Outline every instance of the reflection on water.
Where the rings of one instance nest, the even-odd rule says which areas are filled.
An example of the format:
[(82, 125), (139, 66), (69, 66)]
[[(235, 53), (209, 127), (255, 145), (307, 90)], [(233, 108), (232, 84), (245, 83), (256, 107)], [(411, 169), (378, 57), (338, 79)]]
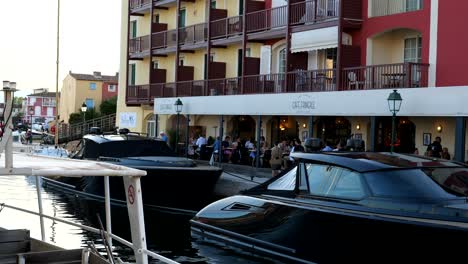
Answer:
[[(192, 216), (191, 214), (173, 213), (162, 212), (157, 210), (145, 208), (145, 219), (148, 249), (180, 262), (195, 263), (274, 263), (261, 258), (251, 256), (232, 250), (210, 244), (191, 238), (189, 221)], [(70, 193), (47, 188), (42, 190), (44, 214), (99, 228), (98, 214), (105, 224), (104, 203)], [(0, 202), (38, 212), (37, 196), (34, 177), (14, 176), (0, 176)], [(104, 252), (102, 241), (99, 235), (49, 219), (44, 219), (47, 241), (68, 249), (83, 247), (91, 240), (100, 251)], [(10, 209), (6, 208), (0, 212), (0, 227), (11, 229), (26, 228), (31, 230), (31, 237), (40, 238), (40, 228), (39, 217)], [(113, 233), (125, 239), (130, 241), (130, 231), (126, 207), (118, 206), (113, 206), (111, 211), (112, 217), (112, 227)], [(114, 253), (123, 259), (129, 261), (134, 260), (130, 249), (114, 241)]]

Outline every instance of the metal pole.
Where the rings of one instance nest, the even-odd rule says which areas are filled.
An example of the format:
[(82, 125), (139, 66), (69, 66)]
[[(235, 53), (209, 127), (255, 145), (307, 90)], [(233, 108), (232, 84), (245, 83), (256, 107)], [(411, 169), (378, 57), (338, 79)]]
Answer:
[(260, 164), (260, 149), (261, 131), (261, 126), (262, 120), (261, 122), (261, 117), (259, 114), (257, 122), (257, 143), (256, 156), (255, 154), (256, 160), (256, 168), (259, 168)]
[(224, 118), (222, 114), (220, 117), (220, 125), (219, 134), (220, 142), (218, 152), (219, 163), (219, 167), (221, 167), (222, 160), (223, 156), (222, 149), (222, 143), (224, 131), (223, 124), (224, 126)]
[(177, 116), (176, 132), (175, 148), (176, 154), (178, 154), (178, 145), (179, 129), (179, 121), (180, 115), (178, 111)]
[(391, 153), (395, 152), (394, 151), (395, 137), (395, 126), (396, 114), (394, 111), (392, 118), (392, 126), (391, 143)]
[[(104, 176), (105, 199), (105, 204), (106, 224), (106, 230), (108, 234), (110, 234), (112, 233), (111, 221), (111, 216), (110, 197), (110, 191), (109, 176)], [(112, 248), (112, 239), (110, 235), (109, 235), (108, 240), (109, 247)]]
[(188, 114), (186, 117), (186, 142), (185, 146), (186, 154), (185, 152), (187, 159), (189, 155), (188, 156), (189, 140), (189, 131), (190, 117)]
[(42, 198), (40, 188), (40, 182), (39, 177), (41, 176), (35, 176), (36, 185), (36, 189), (37, 193), (39, 210), (40, 220), (41, 235), (42, 241), (45, 241), (45, 229), (44, 224), (43, 213)]
[(56, 68), (56, 103), (55, 124), (55, 147), (58, 147), (58, 143), (59, 129), (59, 97), (58, 88), (59, 68), (59, 44), (60, 16), (60, 0), (57, 0), (57, 41)]
[(83, 130), (82, 134), (84, 137), (85, 133), (85, 112), (83, 112), (83, 123), (82, 132)]
[(12, 91), (5, 91), (4, 89), (4, 99), (5, 103), (4, 118), (5, 122), (4, 127), (5, 132), (3, 136), (3, 138), (7, 140), (6, 142), (5, 149), (5, 168), (9, 169), (13, 168), (13, 154), (12, 129), (12, 120), (13, 119), (9, 118), (13, 109), (13, 100)]

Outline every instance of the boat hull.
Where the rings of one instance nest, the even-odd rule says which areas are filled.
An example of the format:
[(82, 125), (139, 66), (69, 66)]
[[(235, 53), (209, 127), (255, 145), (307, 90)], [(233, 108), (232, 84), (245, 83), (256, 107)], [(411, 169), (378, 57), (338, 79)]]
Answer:
[[(201, 167), (193, 168), (159, 168), (145, 169), (147, 175), (141, 178), (143, 201), (144, 204), (198, 210), (213, 201), (213, 192), (215, 185), (222, 173), (221, 169), (209, 167), (205, 169)], [(60, 187), (104, 197), (104, 181), (103, 177), (92, 177), (74, 178), (62, 177), (54, 180), (62, 183)], [(126, 201), (126, 191), (121, 177), (109, 177), (111, 199)]]
[(437, 224), (427, 219), (420, 221), (407, 218), (381, 215), (334, 208), (319, 207), (301, 204), (291, 204), (245, 196), (234, 196), (216, 202), (202, 209), (191, 221), (192, 233), (203, 238), (214, 240), (237, 247), (272, 256), (289, 262), (308, 263), (377, 263), (393, 261), (399, 263), (409, 258), (417, 258), (419, 263), (432, 260), (436, 257), (442, 258), (445, 263), (464, 260), (464, 250), (468, 236), (467, 229)]

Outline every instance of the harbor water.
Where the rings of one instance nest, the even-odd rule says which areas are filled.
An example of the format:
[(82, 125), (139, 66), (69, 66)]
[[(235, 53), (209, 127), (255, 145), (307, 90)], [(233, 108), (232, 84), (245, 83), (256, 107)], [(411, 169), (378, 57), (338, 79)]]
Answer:
[[(193, 212), (170, 211), (145, 207), (145, 221), (148, 249), (181, 263), (278, 263), (278, 262), (248, 253), (224, 247), (223, 245), (210, 243), (191, 237), (189, 220), (193, 217)], [(105, 224), (104, 202), (47, 187), (41, 187), (44, 214), (99, 228), (99, 216)], [(34, 176), (0, 176), (0, 202), (38, 212), (38, 205)], [(46, 240), (61, 247), (69, 249), (83, 247), (92, 242), (99, 251), (105, 253), (101, 237), (96, 234), (72, 226), (48, 219), (44, 219), (46, 232)], [(39, 217), (7, 208), (4, 208), (0, 213), (0, 227), (10, 229), (29, 229), (33, 238), (41, 238)], [(124, 206), (112, 205), (112, 233), (131, 241), (127, 210)], [(114, 241), (113, 254), (128, 262), (134, 260), (132, 250)]]

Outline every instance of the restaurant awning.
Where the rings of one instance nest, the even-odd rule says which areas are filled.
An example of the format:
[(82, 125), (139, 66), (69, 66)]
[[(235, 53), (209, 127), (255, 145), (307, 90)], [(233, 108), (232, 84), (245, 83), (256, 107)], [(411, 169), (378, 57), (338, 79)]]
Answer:
[(299, 32), (293, 33), (291, 40), (291, 53), (310, 51), (318, 50), (323, 49), (334, 48), (338, 46), (338, 27), (336, 26), (334, 27), (330, 27)]

